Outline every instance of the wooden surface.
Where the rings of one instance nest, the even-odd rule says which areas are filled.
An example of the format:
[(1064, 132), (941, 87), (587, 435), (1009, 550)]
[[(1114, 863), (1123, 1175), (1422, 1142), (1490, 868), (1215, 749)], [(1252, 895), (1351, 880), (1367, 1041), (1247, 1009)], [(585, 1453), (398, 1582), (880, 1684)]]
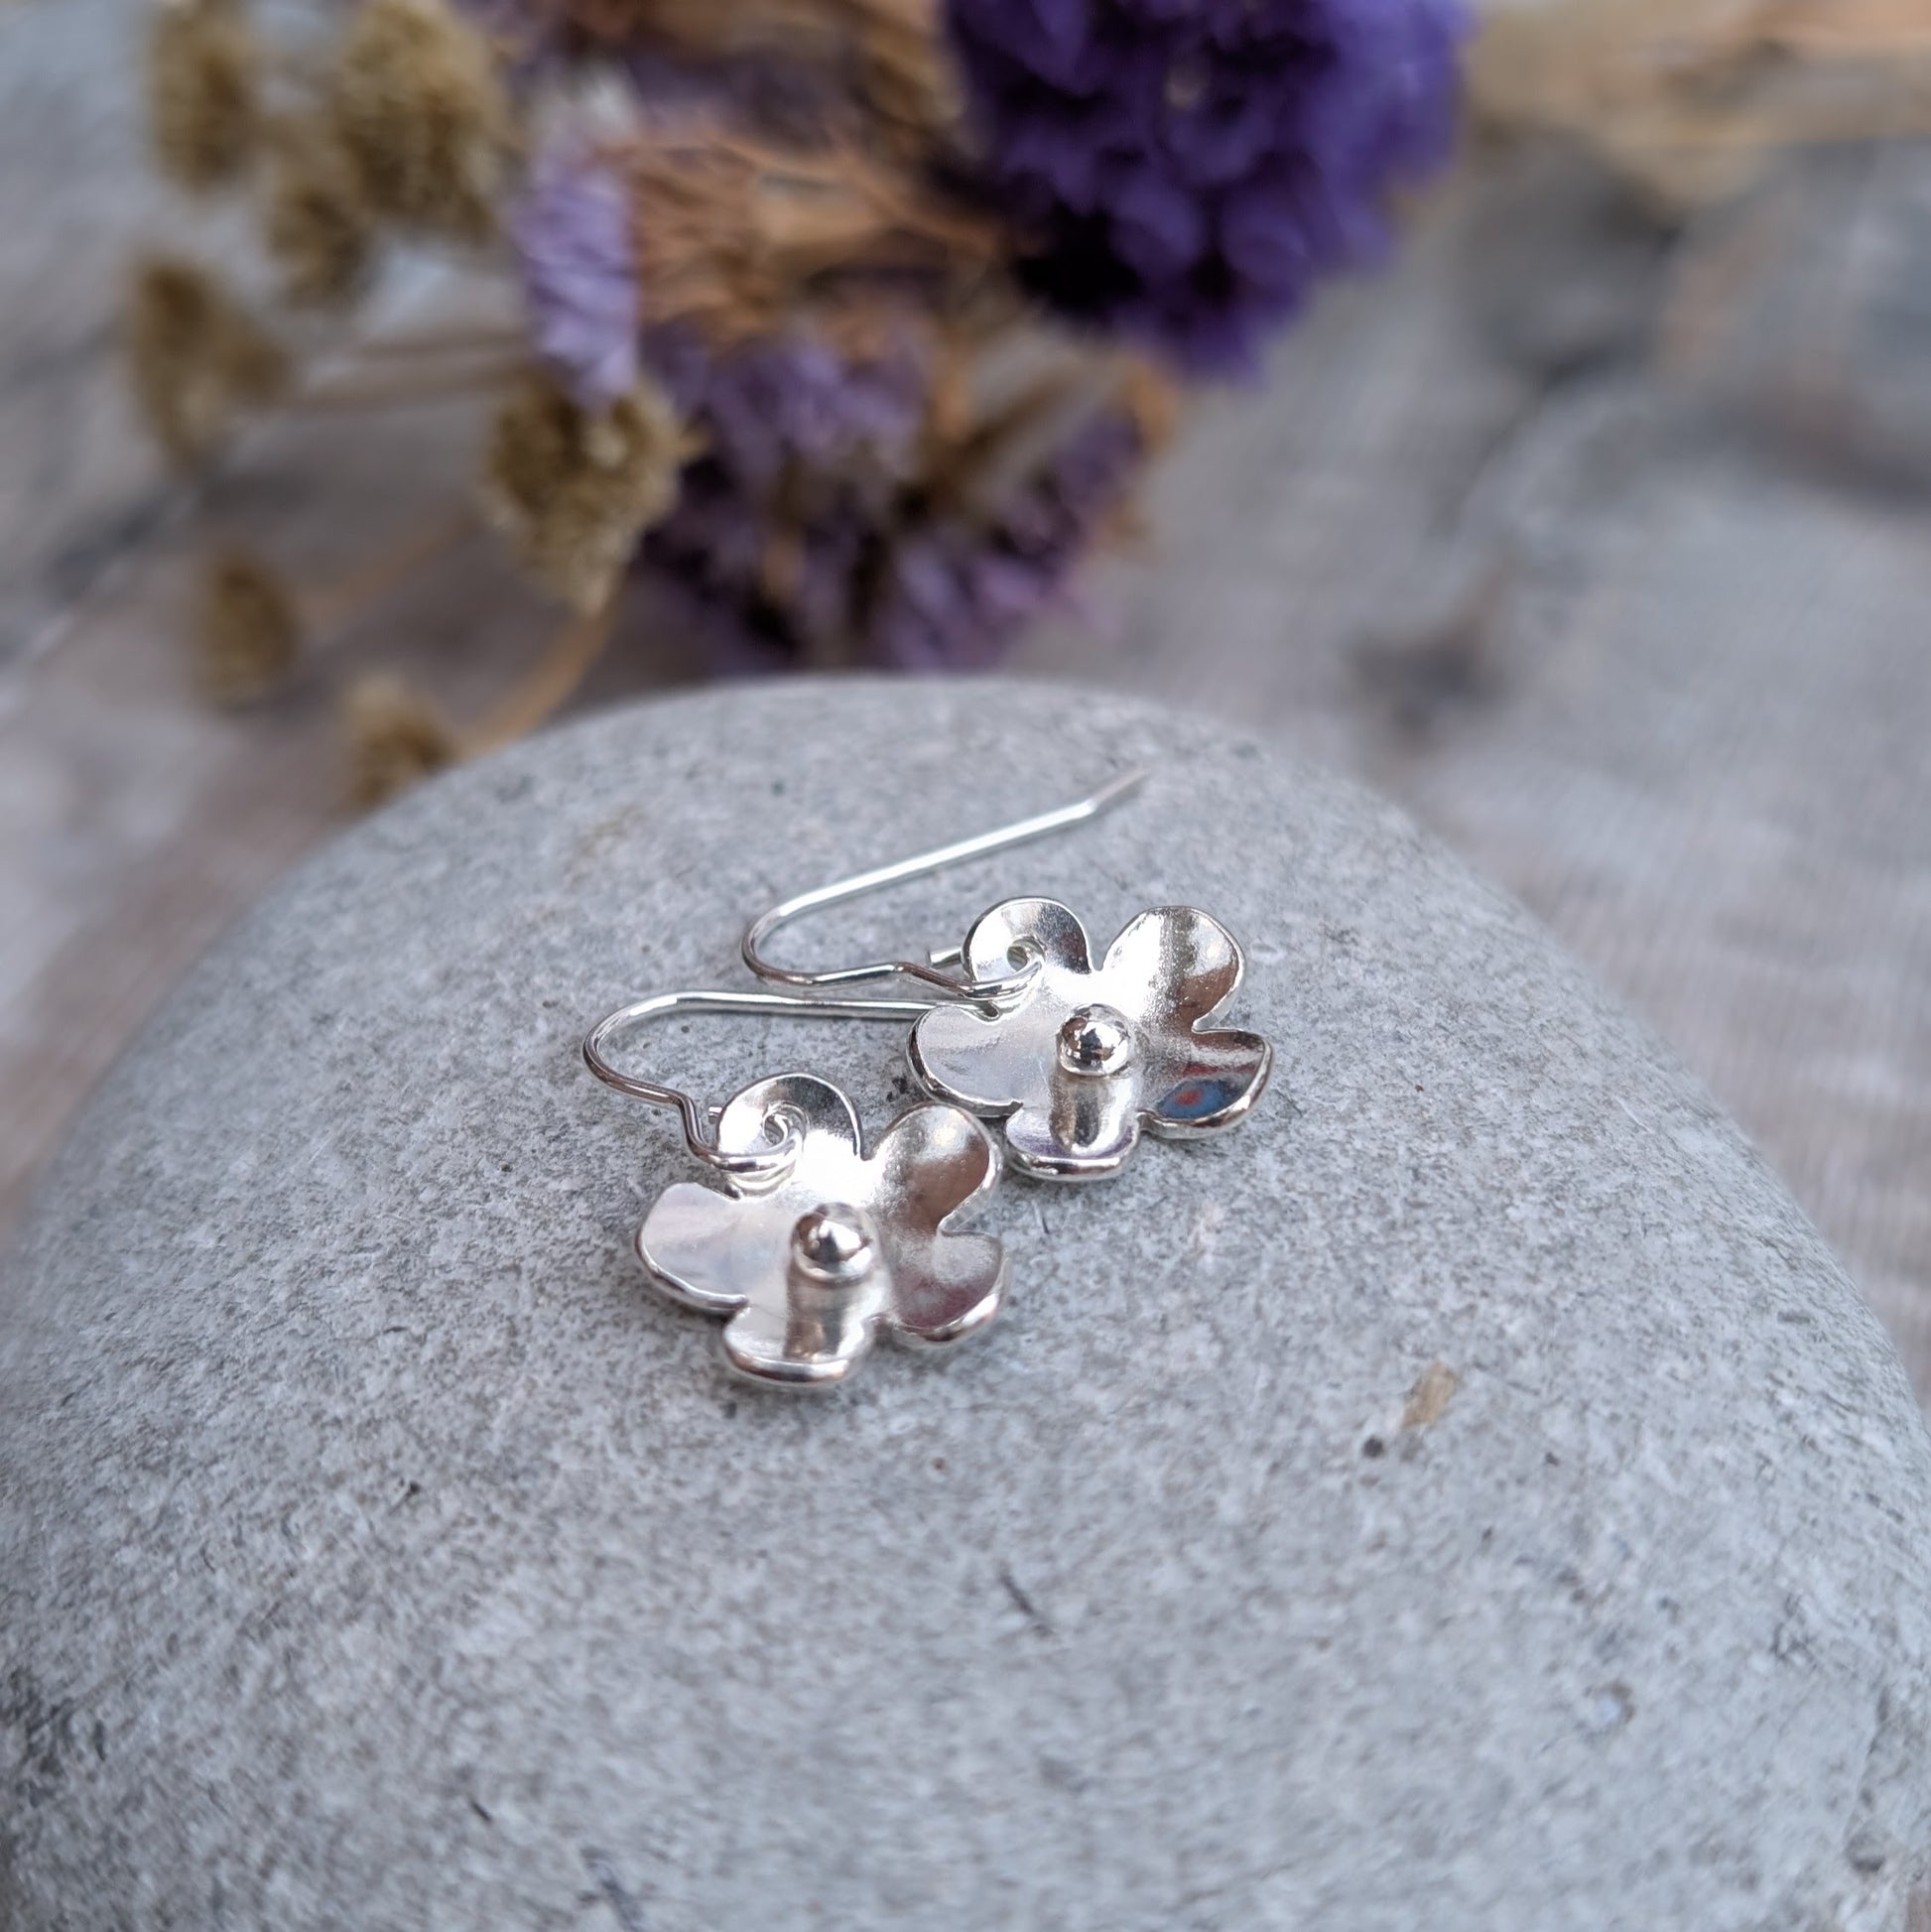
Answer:
[[(1836, 1243), (1931, 1394), (1931, 158), (1904, 149), (1829, 156), (1781, 173), (1740, 205), (1662, 233), (1582, 166), (1548, 157), (1482, 160), (1420, 221), (1392, 272), (1330, 298), (1281, 352), (1262, 391), (1206, 400), (1159, 477), (1146, 549), (1094, 574), (1091, 621), (1041, 630), (1018, 653), (1023, 669), (1155, 692), (1238, 718), (1389, 792), (1534, 908), (1710, 1082)], [(471, 712), (532, 650), (546, 616), (480, 539), (351, 636), (284, 702), (243, 719), (209, 715), (187, 689), (178, 642), (190, 557), (210, 530), (250, 534), (322, 580), (460, 486), (476, 426), (461, 408), (252, 433), (201, 502), (166, 485), (120, 408), (110, 321), (121, 259), (157, 219), (127, 116), (124, 7), (109, 0), (44, 0), (0, 14), (0, 1228), (111, 1055), (210, 935), (340, 819), (341, 779), (326, 687), (397, 643)], [(592, 701), (661, 677), (664, 651), (644, 610)]]

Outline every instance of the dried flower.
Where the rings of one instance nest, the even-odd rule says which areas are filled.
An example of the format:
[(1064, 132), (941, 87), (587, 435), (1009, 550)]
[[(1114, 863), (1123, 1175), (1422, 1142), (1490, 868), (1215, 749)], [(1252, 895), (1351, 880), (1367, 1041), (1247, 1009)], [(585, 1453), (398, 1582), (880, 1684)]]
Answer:
[(645, 379), (601, 413), (588, 412), (546, 378), (532, 378), (501, 408), (485, 455), (482, 498), (485, 514), (506, 534), (531, 575), (579, 610), (593, 610), (605, 602), (621, 576), (641, 533), (673, 504), (687, 444), (671, 405), (661, 390)]
[(622, 178), (586, 147), (559, 146), (541, 155), (508, 223), (519, 260), (535, 349), (580, 407), (601, 410), (634, 387), (639, 377), (639, 297), (629, 195)]
[(162, 172), (190, 191), (202, 191), (234, 181), (251, 162), (259, 131), (259, 63), (255, 37), (237, 0), (169, 0), (157, 12), (149, 45), (148, 91), (152, 146)]
[(1455, 0), (1134, 0), (1046, 7), (1034, 0), (947, 0), (950, 27), (965, 66), (986, 196), (1014, 223), (1023, 280), (1069, 319), (1137, 336), (1194, 370), (1247, 368), (1266, 329), (1294, 312), (1319, 277), (1362, 259), (1382, 244), (1387, 192), (1440, 160), (1450, 136), (1461, 12)]
[(756, 498), (767, 498), (799, 470), (851, 477), (903, 475), (911, 462), (926, 407), (928, 355), (912, 330), (874, 352), (849, 356), (804, 327), (716, 352), (690, 328), (667, 327), (651, 330), (645, 342), (649, 363), (683, 417), (702, 428), (708, 456), (729, 471), (734, 482)]
[(151, 258), (137, 266), (128, 307), (127, 343), (135, 396), (156, 438), (179, 462), (200, 461), (227, 433), (243, 408), (273, 400), (288, 386), (289, 361), (280, 344), (197, 266), (173, 258)]
[(826, 660), (850, 655), (861, 625), (871, 561), (897, 498), (913, 481), (926, 406), (926, 357), (906, 340), (879, 355), (846, 356), (805, 331), (711, 352), (690, 328), (666, 328), (647, 336), (647, 357), (685, 417), (704, 435), (705, 451), (687, 467), (676, 507), (646, 535), (644, 555), (654, 568), (779, 648)]
[[(990, 663), (1018, 625), (1062, 597), (1075, 565), (1120, 509), (1153, 443), (1166, 391), (1137, 368), (1091, 370), (1085, 357), (984, 408), (950, 396), (930, 357), (907, 348), (881, 360), (839, 357), (821, 341), (797, 335), (708, 357), (685, 330), (647, 336), (646, 355), (707, 439), (706, 452), (687, 468), (678, 506), (645, 536), (643, 560), (729, 623), (715, 626), (747, 669), (802, 656), (815, 663), (871, 662), (925, 668)], [(1041, 343), (1017, 344), (1037, 358)]]
[(251, 552), (233, 548), (210, 558), (202, 577), (196, 674), (201, 691), (214, 703), (226, 706), (246, 704), (261, 697), (287, 676), (301, 657), (302, 627), (295, 599), (278, 574)]
[(878, 661), (911, 669), (978, 667), (992, 662), (1017, 628), (1063, 601), (1072, 574), (1109, 518), (1122, 507), (1149, 448), (1145, 429), (1132, 411), (1115, 405), (1089, 417), (982, 515), (965, 511), (936, 517), (896, 546), (886, 570), (871, 626), (871, 656)]
[(266, 249), (281, 270), (284, 299), (297, 306), (337, 306), (351, 301), (366, 284), (373, 261), (376, 238), (375, 218), (357, 170), (326, 117), (310, 117), (289, 122), (277, 130), (265, 214)]
[(1671, 215), (1737, 192), (1760, 174), (1784, 147), (1924, 132), (1930, 39), (1918, 0), (1568, 0), (1559, 8), (1505, 8), (1486, 17), (1468, 62), (1471, 109), (1483, 126), (1505, 133), (1554, 132), (1591, 147)]
[(588, 40), (635, 57), (660, 53), (699, 68), (726, 88), (747, 69), (755, 79), (774, 81), (786, 100), (809, 99), (819, 126), (865, 132), (886, 150), (930, 151), (958, 119), (957, 88), (938, 29), (937, 0), (564, 0), (564, 14)]
[(461, 240), (482, 241), (494, 231), (494, 203), (504, 178), (511, 115), (494, 55), (486, 38), (440, 0), (362, 0), (344, 35), (331, 89), (331, 109), (344, 146), (360, 172), (365, 193), (375, 210), (405, 225)]
[(623, 170), (632, 195), (634, 240), (645, 321), (650, 323), (689, 322), (719, 344), (767, 336), (808, 311), (824, 326), (837, 327), (839, 309), (875, 314), (877, 291), (891, 289), (901, 307), (950, 308), (999, 268), (999, 235), (995, 223), (952, 209), (912, 177), (878, 164), (848, 144), (795, 149), (736, 137), (712, 126), (677, 139), (643, 136), (610, 156)]
[(349, 761), (349, 791), (352, 804), (365, 809), (377, 806), (428, 776), (456, 762), (462, 753), (459, 738), (427, 701), (395, 676), (376, 674), (357, 680), (344, 699), (343, 716)]

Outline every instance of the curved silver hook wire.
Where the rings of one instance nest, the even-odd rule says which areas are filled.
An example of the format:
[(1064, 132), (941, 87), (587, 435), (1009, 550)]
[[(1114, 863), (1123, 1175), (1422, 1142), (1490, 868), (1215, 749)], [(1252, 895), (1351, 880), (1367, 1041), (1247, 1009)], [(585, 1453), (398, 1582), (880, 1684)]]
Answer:
[(905, 976), (937, 989), (948, 999), (998, 1003), (1025, 988), (1037, 966), (1033, 964), (999, 979), (970, 983), (950, 976), (941, 967), (961, 962), (959, 948), (934, 951), (928, 962), (884, 961), (822, 970), (791, 969), (776, 965), (763, 956), (762, 948), (773, 935), (796, 918), (975, 858), (1058, 834), (1107, 811), (1138, 788), (1149, 774), (1144, 766), (1118, 776), (1074, 803), (796, 895), (767, 910), (747, 927), (740, 948), (745, 965), (764, 980), (801, 987), (817, 987), (890, 976)]
[(722, 1171), (737, 1174), (763, 1174), (783, 1165), (791, 1156), (790, 1137), (768, 1150), (738, 1156), (718, 1148), (713, 1133), (722, 1109), (704, 1105), (686, 1091), (618, 1069), (606, 1055), (613, 1036), (633, 1026), (675, 1011), (770, 1014), (798, 1017), (915, 1020), (930, 1009), (930, 1002), (914, 1000), (813, 998), (772, 992), (690, 989), (649, 996), (614, 1010), (592, 1027), (582, 1042), (582, 1057), (591, 1074), (620, 1093), (674, 1109), (680, 1114), (688, 1147), (695, 1155)]

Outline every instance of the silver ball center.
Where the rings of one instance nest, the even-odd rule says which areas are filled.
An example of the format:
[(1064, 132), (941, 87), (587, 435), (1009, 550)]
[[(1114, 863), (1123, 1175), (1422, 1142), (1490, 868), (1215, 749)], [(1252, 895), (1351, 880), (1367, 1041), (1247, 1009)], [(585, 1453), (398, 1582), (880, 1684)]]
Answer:
[(791, 1246), (794, 1264), (811, 1278), (828, 1283), (850, 1283), (862, 1278), (871, 1268), (877, 1255), (871, 1227), (860, 1210), (841, 1204), (829, 1204), (818, 1207), (801, 1217), (793, 1227)]
[(1095, 1003), (1076, 1010), (1062, 1023), (1058, 1036), (1058, 1055), (1061, 1066), (1069, 1073), (1097, 1076), (1117, 1072), (1130, 1062), (1132, 1055), (1132, 1031), (1126, 1019), (1114, 1009)]

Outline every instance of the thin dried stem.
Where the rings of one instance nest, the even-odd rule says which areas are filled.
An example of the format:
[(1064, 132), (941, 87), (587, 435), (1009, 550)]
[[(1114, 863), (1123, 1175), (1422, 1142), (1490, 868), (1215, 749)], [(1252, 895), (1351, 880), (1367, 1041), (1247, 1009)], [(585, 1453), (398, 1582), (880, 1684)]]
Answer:
[(765, 333), (807, 311), (830, 320), (843, 310), (876, 317), (880, 291), (922, 289), (925, 309), (958, 307), (997, 266), (999, 246), (992, 224), (971, 212), (950, 207), (915, 181), (845, 144), (808, 150), (781, 147), (711, 126), (680, 139), (648, 136), (611, 151), (607, 159), (629, 177), (638, 213), (633, 232), (647, 322), (693, 322), (713, 340), (734, 341)]
[(317, 636), (345, 629), (414, 576), (478, 529), (478, 519), (466, 503), (452, 509), (436, 512), (324, 589), (297, 592), (308, 631)]
[(494, 707), (459, 735), (463, 757), (473, 756), (517, 740), (549, 719), (572, 698), (605, 651), (612, 635), (618, 598), (613, 592), (597, 609), (574, 616), (560, 628), (534, 665)]
[(293, 395), (282, 405), (285, 413), (298, 416), (371, 412), (499, 393), (527, 372), (527, 358), (520, 356), (454, 370), (381, 380), (345, 379)]
[(353, 345), (356, 360), (374, 362), (426, 356), (439, 359), (454, 355), (517, 351), (527, 340), (527, 330), (514, 322), (498, 324), (453, 324), (444, 327), (363, 339)]

